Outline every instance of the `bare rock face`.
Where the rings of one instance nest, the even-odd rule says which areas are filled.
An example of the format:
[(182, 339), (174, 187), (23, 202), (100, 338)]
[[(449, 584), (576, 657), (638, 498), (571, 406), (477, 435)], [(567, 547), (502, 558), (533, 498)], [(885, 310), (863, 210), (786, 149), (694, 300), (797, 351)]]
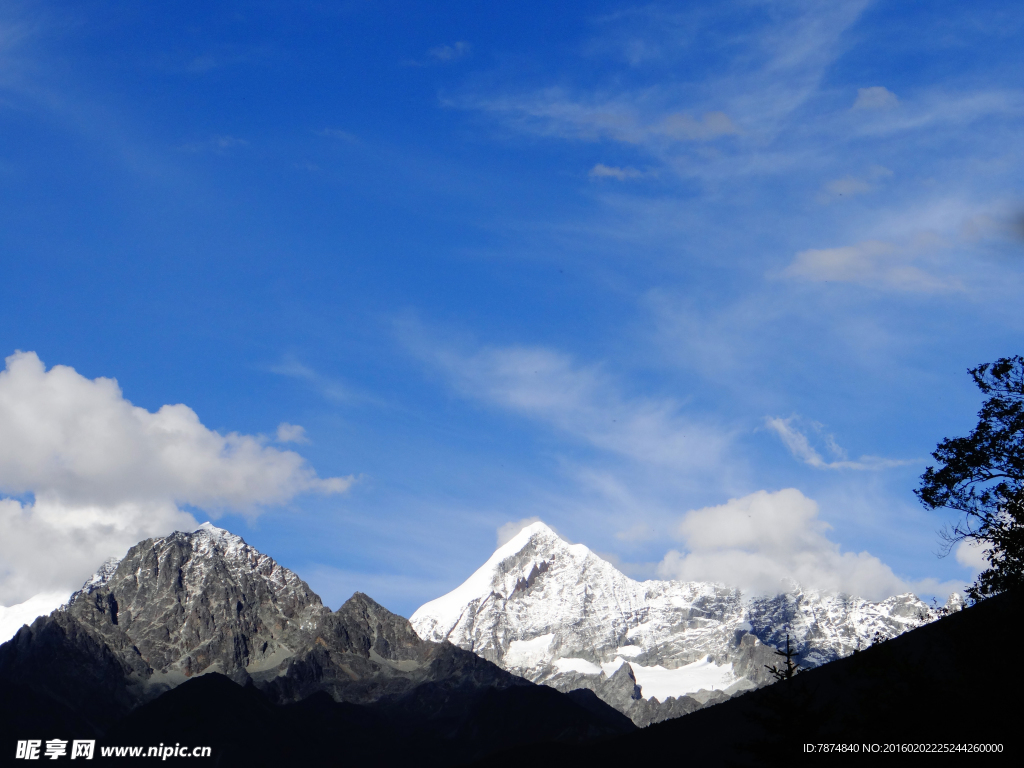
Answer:
[(308, 586), (292, 572), (251, 547), (240, 538), (207, 524), (193, 533), (176, 532), (164, 538), (146, 540), (131, 548), (114, 569), (108, 564), (70, 600), (64, 612), (94, 632), (129, 661), (139, 684), (170, 687), (202, 672), (217, 671), (243, 684), (252, 672), (275, 667), (307, 643), (311, 632), (330, 612)]
[(641, 726), (706, 706), (773, 681), (766, 667), (780, 663), (775, 649), (785, 645), (787, 634), (802, 666), (815, 667), (934, 620), (939, 614), (908, 593), (875, 603), (860, 598), (799, 589), (769, 597), (750, 597), (735, 589), (704, 582), (634, 581), (582, 545), (570, 545), (542, 523), (534, 523), (496, 551), (487, 562), (454, 591), (418, 608), (410, 622), (424, 640), (447, 640), (532, 681), (566, 691), (585, 687)]

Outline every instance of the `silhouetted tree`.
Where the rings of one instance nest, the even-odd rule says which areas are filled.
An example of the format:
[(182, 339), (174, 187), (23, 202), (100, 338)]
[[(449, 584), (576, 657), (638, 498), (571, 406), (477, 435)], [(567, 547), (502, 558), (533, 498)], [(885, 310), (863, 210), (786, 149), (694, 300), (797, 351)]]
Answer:
[(770, 666), (764, 665), (776, 679), (776, 681), (787, 680), (795, 676), (800, 670), (799, 666), (793, 662), (793, 658), (798, 655), (796, 651), (791, 651), (789, 636), (787, 632), (786, 639), (786, 648), (785, 652), (776, 649), (775, 654), (784, 657), (786, 661), (784, 669), (780, 669), (775, 665)]
[(927, 468), (915, 493), (926, 507), (952, 509), (962, 516), (954, 525), (942, 530), (946, 554), (960, 541), (972, 541), (982, 546), (990, 568), (981, 573), (974, 585), (967, 587), (969, 598), (976, 601), (1024, 583), (1024, 357), (1012, 356), (968, 370), (976, 385), (988, 397), (979, 413), (979, 422), (969, 436), (944, 439), (932, 455), (940, 466)]

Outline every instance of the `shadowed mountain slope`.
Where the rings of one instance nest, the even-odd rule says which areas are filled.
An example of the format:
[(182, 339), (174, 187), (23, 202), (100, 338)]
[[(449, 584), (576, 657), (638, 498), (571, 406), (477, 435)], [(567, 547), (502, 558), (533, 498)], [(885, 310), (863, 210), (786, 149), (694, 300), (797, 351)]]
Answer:
[(439, 698), (431, 683), (400, 697), (362, 705), (336, 701), (322, 691), (293, 704), (274, 704), (252, 684), (243, 687), (216, 673), (195, 678), (132, 712), (110, 730), (100, 744), (117, 746), (175, 744), (211, 746), (217, 766), (260, 766), (362, 764), (385, 766), (443, 766), (464, 764), (511, 745), (526, 748), (539, 741), (573, 744), (632, 728), (628, 719), (608, 707), (597, 717), (569, 697), (543, 686), (487, 687)]

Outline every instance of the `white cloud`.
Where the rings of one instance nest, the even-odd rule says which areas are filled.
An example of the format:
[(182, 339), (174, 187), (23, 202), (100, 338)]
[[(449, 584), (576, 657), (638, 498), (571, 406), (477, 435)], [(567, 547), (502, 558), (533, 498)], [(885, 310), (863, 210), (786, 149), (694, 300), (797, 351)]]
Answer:
[(875, 87), (862, 88), (858, 89), (858, 94), (854, 103), (851, 109), (858, 110), (868, 110), (891, 109), (896, 107), (899, 103), (897, 96), (886, 88), (881, 86), (873, 86)]
[(825, 183), (819, 196), (819, 200), (824, 203), (831, 202), (840, 198), (848, 198), (871, 192), (877, 189), (880, 181), (893, 176), (893, 172), (887, 168), (875, 164), (863, 176), (848, 176), (830, 181)]
[(451, 45), (443, 45), (432, 48), (427, 52), (429, 56), (438, 61), (447, 63), (460, 59), (468, 55), (471, 51), (471, 47), (469, 43), (464, 41), (458, 41)]
[(846, 196), (848, 197), (866, 193), (873, 190), (874, 186), (862, 178), (848, 176), (827, 182), (824, 186), (824, 191), (830, 195), (837, 197)]
[[(1019, 215), (1019, 204), (1011, 199), (992, 199), (981, 202), (957, 196), (942, 195), (918, 201), (912, 205), (885, 209), (870, 228), (870, 237), (850, 245), (800, 251), (782, 272), (781, 276), (817, 282), (835, 282), (850, 283), (883, 290), (923, 293), (948, 293), (974, 290), (992, 278), (984, 256), (1004, 251), (1018, 236), (1014, 229), (1015, 220)], [(888, 177), (888, 169), (873, 165), (864, 178), (873, 183)]]
[(23, 499), (4, 499), (0, 505), (0, 604), (19, 602), (41, 591), (76, 588), (107, 556), (120, 555), (139, 539), (194, 527), (197, 521), (178, 505), (197, 507), (215, 513), (226, 509), (254, 515), (262, 505), (280, 504), (303, 492), (339, 493), (351, 486), (352, 478), (320, 478), (299, 454), (266, 446), (262, 438), (235, 433), (221, 434), (202, 425), (194, 411), (184, 405), (164, 405), (155, 414), (126, 401), (115, 379), (87, 379), (68, 366), (54, 366), (48, 372), (34, 352), (19, 352), (7, 358), (5, 371), (0, 372), (0, 491)]
[(589, 172), (590, 178), (612, 178), (620, 181), (644, 177), (644, 173), (631, 167), (623, 167), (607, 166), (598, 162)]
[(684, 542), (685, 551), (670, 551), (658, 566), (661, 578), (720, 582), (758, 593), (774, 593), (786, 588), (788, 582), (795, 582), (803, 587), (847, 593), (871, 599), (882, 599), (915, 587), (895, 575), (889, 566), (867, 552), (844, 552), (826, 536), (830, 526), (818, 518), (818, 504), (794, 488), (775, 492), (760, 491), (724, 504), (687, 512), (676, 530)]
[(287, 443), (291, 442), (298, 443), (309, 443), (304, 427), (283, 422), (277, 427), (276, 438), (279, 443)]
[(55, 366), (48, 371), (34, 353), (17, 353), (7, 358), (7, 369), (0, 373), (0, 491), (10, 494), (51, 493), (67, 503), (111, 504), (167, 500), (206, 508), (248, 511), (258, 505), (284, 502), (299, 493), (311, 491), (334, 493), (346, 490), (352, 480), (340, 478), (320, 479), (299, 454), (267, 447), (257, 437), (235, 433), (222, 435), (203, 426), (195, 412), (183, 404), (163, 406), (154, 414), (125, 400), (115, 380), (104, 378), (89, 380), (67, 366)]
[[(923, 254), (930, 250), (924, 241), (911, 247), (902, 247), (890, 242), (868, 239), (850, 246), (821, 249), (809, 249), (797, 253), (793, 261), (784, 271), (784, 275), (817, 282), (846, 282), (874, 287), (917, 292), (941, 292), (962, 290), (960, 280), (935, 274), (935, 270), (927, 271), (913, 262), (923, 260)], [(933, 237), (930, 246), (934, 248), (944, 245)]]
[(194, 530), (199, 523), (194, 517), (170, 502), (147, 501), (116, 504), (69, 504), (60, 500), (54, 493), (36, 493), (35, 503), (22, 503), (13, 499), (0, 499), (0, 605), (14, 605), (43, 592), (62, 592), (70, 595), (107, 557), (122, 556), (133, 545), (146, 538), (165, 535), (175, 530)]
[(499, 548), (516, 536), (520, 531), (536, 522), (541, 522), (541, 517), (534, 516), (516, 521), (511, 521), (504, 524), (497, 529), (496, 546)]
[(960, 542), (955, 551), (955, 558), (958, 563), (970, 567), (976, 574), (987, 569), (991, 566), (986, 557), (989, 550), (985, 547), (983, 543), (971, 540), (965, 540)]
[(13, 637), (23, 625), (32, 623), (37, 616), (47, 615), (61, 606), (68, 600), (69, 595), (63, 591), (58, 592), (41, 593), (22, 603), (10, 607), (0, 606), (0, 643), (4, 643)]
[(705, 113), (701, 118), (696, 118), (684, 113), (675, 113), (669, 115), (658, 123), (651, 127), (651, 134), (662, 135), (678, 140), (707, 141), (721, 136), (739, 134), (739, 130), (726, 113), (719, 111)]
[[(787, 419), (766, 417), (765, 423), (768, 428), (775, 432), (794, 456), (814, 468), (827, 469), (877, 470), (906, 465), (913, 462), (907, 460), (895, 460), (872, 456), (863, 456), (857, 461), (847, 461), (845, 451), (840, 447), (831, 434), (822, 433), (821, 437), (827, 448), (838, 460), (826, 461), (813, 446), (805, 433), (793, 426), (795, 416)], [(813, 427), (821, 433), (821, 425), (812, 423)]]

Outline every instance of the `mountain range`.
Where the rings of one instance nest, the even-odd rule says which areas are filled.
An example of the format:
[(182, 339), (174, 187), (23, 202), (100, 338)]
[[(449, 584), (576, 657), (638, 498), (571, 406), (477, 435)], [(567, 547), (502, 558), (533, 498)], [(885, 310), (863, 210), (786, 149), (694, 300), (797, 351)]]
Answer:
[(0, 744), (27, 738), (97, 738), (101, 744), (157, 743), (188, 737), (218, 750), (218, 764), (251, 766), (322, 760), (340, 742), (348, 759), (427, 766), (467, 763), (537, 745), (583, 746), (622, 736), (643, 726), (691, 713), (765, 685), (778, 647), (788, 637), (804, 667), (816, 667), (934, 621), (941, 614), (909, 594), (876, 603), (793, 588), (776, 596), (752, 596), (714, 584), (631, 580), (582, 545), (569, 544), (540, 522), (523, 529), (456, 590), (421, 607), (406, 621), (359, 592), (333, 613), (297, 575), (226, 531), (206, 523), (197, 530), (139, 542), (121, 560), (108, 560), (63, 606), (25, 626), (0, 647)]
[[(209, 706), (211, 697), (230, 709), (250, 710), (256, 722), (287, 724), (307, 740), (289, 745), (291, 755), (303, 755), (304, 744), (320, 750), (323, 733), (309, 731), (312, 722), (348, 734), (350, 751), (380, 760), (382, 755), (403, 759), (430, 746), (420, 765), (465, 761), (511, 743), (567, 740), (573, 742), (630, 731), (634, 724), (587, 691), (570, 696), (525, 680), (454, 644), (423, 641), (405, 620), (358, 593), (333, 613), (297, 575), (230, 533), (206, 524), (197, 530), (139, 542), (121, 560), (109, 561), (62, 607), (24, 627), (0, 649), (0, 735), (4, 749), (25, 738), (139, 738), (139, 734), (158, 734), (170, 699), (184, 712)], [(268, 752), (251, 749), (271, 736), (213, 728), (208, 735), (227, 764), (279, 765)], [(492, 725), (510, 720), (530, 725), (496, 742)]]
[[(567, 691), (588, 688), (640, 726), (685, 714), (774, 680), (767, 667), (779, 662), (775, 650), (790, 641), (803, 668), (817, 667), (935, 620), (941, 613), (909, 593), (873, 603), (857, 597), (801, 589), (796, 585), (774, 596), (746, 596), (739, 590), (705, 582), (634, 581), (581, 544), (569, 544), (541, 521), (527, 526), (501, 547), (468, 580), (451, 592), (420, 607), (411, 618), (412, 627), (426, 640), (451, 642), (529, 680)], [(947, 607), (959, 607), (957, 596)]]

